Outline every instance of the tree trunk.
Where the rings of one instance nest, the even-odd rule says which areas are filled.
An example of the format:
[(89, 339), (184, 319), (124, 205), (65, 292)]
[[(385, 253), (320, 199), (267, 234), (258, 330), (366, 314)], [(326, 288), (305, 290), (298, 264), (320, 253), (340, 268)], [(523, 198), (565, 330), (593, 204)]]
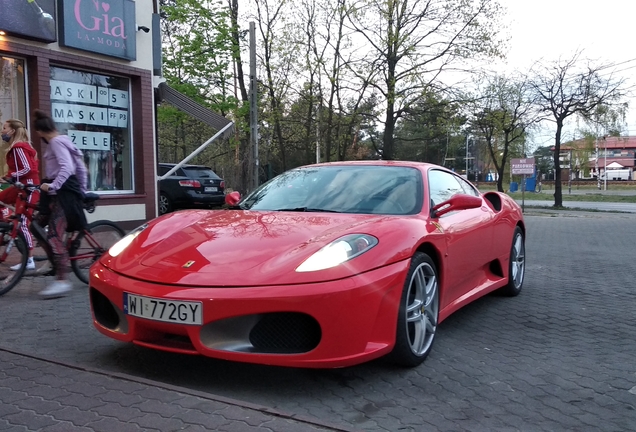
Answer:
[(384, 131), (383, 140), (382, 159), (387, 160), (394, 160), (394, 132), (395, 128), (394, 109), (394, 105), (392, 101), (387, 103), (386, 117), (384, 123), (385, 127)]
[(555, 178), (554, 207), (563, 207), (562, 194), (561, 173), (560, 152), (561, 136), (563, 124), (562, 120), (557, 120), (557, 126), (555, 138), (555, 147), (553, 156), (554, 160)]
[[(245, 75), (243, 69), (243, 65), (240, 54), (240, 42), (238, 18), (238, 0), (231, 0), (231, 34), (236, 72), (236, 78), (240, 95), (240, 99), (244, 105), (249, 103), (249, 97), (245, 81)], [(235, 165), (238, 171), (238, 184), (233, 188), (244, 193), (249, 192), (252, 177), (251, 175), (250, 166), (246, 166), (249, 159), (242, 156), (250, 153), (250, 145), (249, 136), (245, 135), (239, 128), (238, 124), (235, 124), (236, 136), (238, 140), (238, 152)], [(250, 118), (248, 110), (243, 117), (245, 124), (250, 124)]]

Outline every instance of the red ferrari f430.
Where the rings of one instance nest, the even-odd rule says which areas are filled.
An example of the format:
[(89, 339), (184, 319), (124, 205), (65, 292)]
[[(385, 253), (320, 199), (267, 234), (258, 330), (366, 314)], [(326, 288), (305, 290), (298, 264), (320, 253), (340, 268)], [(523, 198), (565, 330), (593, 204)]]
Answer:
[(515, 201), (500, 192), (481, 192), (462, 177), (442, 167), (424, 163), (389, 161), (359, 161), (317, 164), (293, 169), (281, 174), (241, 199), (237, 191), (227, 195), (228, 208), (221, 210), (185, 210), (161, 216), (132, 231), (90, 268), (90, 301), (95, 327), (106, 336), (149, 348), (243, 362), (296, 367), (328, 368), (349, 366), (382, 357), (404, 366), (417, 366), (430, 354), (439, 324), (457, 309), (493, 291), (512, 297), (520, 293), (524, 279), (526, 231), (522, 211)]

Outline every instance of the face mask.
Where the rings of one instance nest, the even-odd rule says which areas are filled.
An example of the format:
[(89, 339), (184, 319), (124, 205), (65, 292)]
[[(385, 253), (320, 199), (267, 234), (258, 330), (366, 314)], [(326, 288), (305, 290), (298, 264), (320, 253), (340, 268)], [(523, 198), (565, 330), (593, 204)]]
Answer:
[(11, 137), (9, 134), (2, 134), (1, 136), (3, 141), (8, 142), (10, 141)]

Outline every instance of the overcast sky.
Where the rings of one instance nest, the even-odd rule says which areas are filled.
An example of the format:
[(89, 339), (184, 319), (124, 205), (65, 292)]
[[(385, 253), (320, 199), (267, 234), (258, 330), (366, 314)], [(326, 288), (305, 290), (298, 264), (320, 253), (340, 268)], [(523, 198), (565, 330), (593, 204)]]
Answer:
[[(547, 61), (571, 57), (578, 49), (583, 51), (582, 57), (594, 60), (601, 64), (617, 64), (615, 69), (620, 76), (629, 77), (631, 86), (636, 84), (636, 66), (636, 3), (628, 0), (606, 0), (593, 2), (588, 0), (498, 0), (508, 11), (508, 32), (511, 37), (507, 61), (508, 66), (520, 70), (526, 70), (536, 61), (542, 59)], [(636, 135), (636, 97), (630, 101), (631, 108), (627, 121), (630, 135)], [(539, 145), (551, 144), (548, 131), (535, 135), (535, 143)]]

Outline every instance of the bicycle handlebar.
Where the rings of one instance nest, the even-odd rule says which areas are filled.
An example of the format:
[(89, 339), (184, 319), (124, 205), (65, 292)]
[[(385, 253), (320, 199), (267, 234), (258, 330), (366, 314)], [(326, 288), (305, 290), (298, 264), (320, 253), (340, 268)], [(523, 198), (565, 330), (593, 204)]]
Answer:
[[(83, 198), (83, 209), (89, 213), (93, 213), (95, 210), (95, 201), (101, 198), (98, 194), (90, 192), (85, 192)], [(4, 177), (3, 180), (19, 189), (23, 190), (32, 191), (40, 189), (40, 185), (23, 184), (23, 183), (16, 181), (9, 177)]]

